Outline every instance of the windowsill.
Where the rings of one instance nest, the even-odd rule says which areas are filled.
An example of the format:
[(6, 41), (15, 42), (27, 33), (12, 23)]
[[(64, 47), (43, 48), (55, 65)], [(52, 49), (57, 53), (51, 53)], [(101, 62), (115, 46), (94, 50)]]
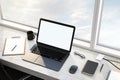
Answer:
[(90, 48), (90, 43), (89, 43), (75, 39), (73, 41), (73, 45), (79, 47), (86, 48), (86, 49)]
[(95, 51), (97, 51), (103, 53), (107, 55), (109, 55), (113, 57), (113, 56), (119, 58), (120, 58), (120, 51), (118, 50), (113, 49), (101, 46), (97, 45), (95, 49)]
[(28, 31), (34, 31), (32, 32), (37, 33), (37, 29), (33, 28), (28, 26), (22, 25), (15, 23), (3, 20), (0, 20), (0, 24), (7, 27), (13, 28), (18, 30), (25, 31), (25, 32)]
[(104, 54), (110, 56), (118, 58), (120, 58), (120, 51), (118, 50), (113, 49), (100, 46), (97, 45), (96, 48), (92, 49), (90, 47), (90, 43), (89, 43), (82, 41), (74, 39), (73, 44), (75, 46), (79, 47), (90, 50)]

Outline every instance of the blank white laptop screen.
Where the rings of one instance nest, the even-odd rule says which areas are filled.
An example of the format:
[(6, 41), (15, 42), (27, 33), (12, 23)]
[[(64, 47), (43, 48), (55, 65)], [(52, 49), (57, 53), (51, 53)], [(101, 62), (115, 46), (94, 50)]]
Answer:
[(39, 27), (38, 42), (39, 42), (49, 45), (55, 47), (66, 50), (70, 51), (70, 48), (73, 34), (74, 28), (63, 25), (58, 24), (50, 22), (44, 21), (45, 20), (42, 21), (41, 19), (40, 29)]

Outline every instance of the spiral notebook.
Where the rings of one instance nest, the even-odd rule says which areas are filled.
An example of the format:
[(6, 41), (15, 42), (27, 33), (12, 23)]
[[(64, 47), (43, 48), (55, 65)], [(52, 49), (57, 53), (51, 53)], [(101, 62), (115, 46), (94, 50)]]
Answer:
[(26, 41), (24, 37), (9, 37), (11, 38), (6, 38), (6, 40), (4, 46), (4, 50), (3, 55), (15, 55), (24, 54), (25, 52), (25, 45)]

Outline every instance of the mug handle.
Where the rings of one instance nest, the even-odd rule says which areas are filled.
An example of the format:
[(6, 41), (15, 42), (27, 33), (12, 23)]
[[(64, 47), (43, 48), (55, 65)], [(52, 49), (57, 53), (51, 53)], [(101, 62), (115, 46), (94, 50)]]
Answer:
[(33, 40), (35, 37), (34, 32), (33, 34)]

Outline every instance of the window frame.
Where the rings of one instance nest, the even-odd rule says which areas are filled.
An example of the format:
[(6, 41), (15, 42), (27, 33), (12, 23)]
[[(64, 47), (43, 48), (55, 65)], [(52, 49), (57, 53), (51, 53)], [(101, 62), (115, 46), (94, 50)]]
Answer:
[[(100, 43), (99, 42), (100, 30), (101, 26), (100, 24), (99, 26), (99, 30), (98, 35), (97, 44), (96, 45), (100, 46), (113, 50), (120, 51), (120, 48), (118, 48), (110, 46)], [(102, 0), (103, 2), (102, 3), (101, 16), (99, 24), (100, 23), (101, 24), (101, 20), (103, 16), (102, 16), (104, 5), (104, 1), (106, 0)], [(120, 53), (119, 52), (119, 54), (120, 54)]]
[[(91, 39), (90, 41), (85, 40), (76, 38), (76, 37), (74, 38), (73, 45), (79, 47), (83, 48), (97, 52), (98, 52), (108, 55), (113, 56), (119, 58), (120, 58), (120, 49), (116, 49), (112, 47), (104, 45), (105, 44), (98, 44), (98, 42), (100, 31), (101, 21), (103, 8), (103, 4), (104, 0), (95, 0), (94, 8), (93, 17), (92, 24)], [(0, 25), (1, 25), (11, 28), (27, 32), (28, 30), (32, 30), (33, 32), (37, 34), (37, 28), (26, 25), (25, 25), (18, 23), (13, 22), (8, 20), (3, 19), (2, 17), (1, 4), (0, 6)]]
[(104, 0), (96, 0), (96, 5), (95, 3), (96, 7), (95, 5), (94, 16), (94, 17), (93, 21), (94, 19), (92, 28), (91, 41), (91, 47), (90, 45), (91, 49), (89, 50), (91, 50), (102, 53), (108, 55), (113, 56), (119, 58), (120, 58), (120, 49), (119, 49), (109, 46), (102, 44), (101, 44), (98, 42), (99, 40), (100, 31), (101, 25), (102, 14), (104, 6), (103, 3), (104, 5)]

